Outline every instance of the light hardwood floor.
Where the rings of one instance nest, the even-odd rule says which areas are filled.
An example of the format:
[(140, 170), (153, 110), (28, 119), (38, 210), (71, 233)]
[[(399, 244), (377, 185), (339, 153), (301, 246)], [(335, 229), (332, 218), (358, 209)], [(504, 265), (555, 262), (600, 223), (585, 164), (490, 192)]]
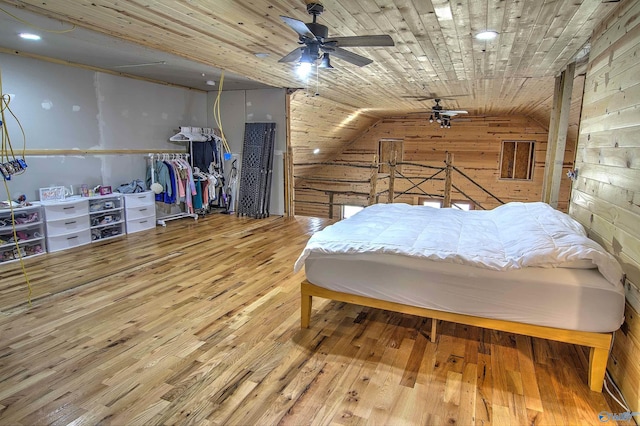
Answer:
[(621, 410), (608, 405), (605, 395), (589, 391), (586, 381), (588, 360), (584, 350), (577, 346), (448, 323), (440, 324), (436, 344), (429, 342), (430, 319), (315, 299), (310, 329), (300, 329), (299, 285), (305, 272), (293, 274), (293, 264), (311, 234), (330, 223), (327, 219), (273, 217), (258, 220), (213, 214), (196, 222), (185, 218), (154, 230), (103, 243), (26, 260), (33, 291), (33, 305), (26, 305), (26, 287), (18, 264), (0, 264), (0, 424), (146, 425), (165, 424), (235, 424), (239, 425), (300, 424), (431, 424), (488, 425), (599, 424), (598, 412)]

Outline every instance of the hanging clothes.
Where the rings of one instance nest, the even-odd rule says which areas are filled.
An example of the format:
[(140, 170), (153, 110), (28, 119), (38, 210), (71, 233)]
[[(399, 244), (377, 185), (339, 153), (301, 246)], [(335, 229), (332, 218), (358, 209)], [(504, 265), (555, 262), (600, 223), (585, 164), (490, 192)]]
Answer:
[[(152, 167), (154, 167), (155, 182), (159, 184), (163, 187), (163, 193), (167, 192), (169, 196), (172, 196), (172, 187), (171, 183), (172, 179), (169, 172), (169, 169), (165, 163), (161, 161), (152, 161)], [(147, 188), (150, 188), (152, 183), (152, 175), (151, 168), (149, 167), (146, 174), (146, 182)], [(158, 199), (157, 193), (156, 196), (156, 201), (163, 201), (162, 199)]]
[(158, 192), (155, 197), (156, 201), (167, 204), (170, 208), (160, 209), (167, 214), (157, 215), (157, 223), (166, 227), (166, 221), (186, 217), (191, 217), (197, 220), (198, 215), (194, 213), (193, 204), (193, 198), (195, 191), (191, 167), (188, 161), (189, 154), (173, 153), (150, 153), (147, 174), (147, 184), (154, 192)]
[(176, 175), (174, 170), (172, 166), (166, 162), (162, 162), (168, 171), (170, 177), (168, 190), (156, 195), (156, 201), (161, 201), (167, 204), (174, 204), (177, 202), (178, 196), (176, 184)]
[(197, 141), (192, 141), (192, 165), (202, 171), (207, 171), (211, 163), (215, 162), (216, 150), (216, 141), (211, 137), (206, 141), (201, 142)]
[(206, 140), (202, 141), (198, 140), (193, 140), (190, 142), (192, 155), (191, 160), (191, 164), (193, 168), (197, 168), (203, 172), (213, 173), (214, 170), (220, 173), (223, 173), (223, 152), (224, 152), (222, 139), (215, 135), (206, 135)]
[(193, 197), (193, 205), (194, 209), (198, 210), (203, 208), (203, 205), (202, 188), (199, 180), (196, 183), (196, 193)]

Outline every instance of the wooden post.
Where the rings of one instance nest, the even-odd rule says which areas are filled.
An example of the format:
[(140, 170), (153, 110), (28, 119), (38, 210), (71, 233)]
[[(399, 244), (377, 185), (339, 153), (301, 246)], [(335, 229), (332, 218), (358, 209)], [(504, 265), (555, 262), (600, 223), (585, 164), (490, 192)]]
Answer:
[(558, 132), (558, 126), (561, 108), (563, 80), (563, 73), (555, 78), (554, 95), (550, 117), (545, 163), (543, 178), (543, 184), (542, 188), (541, 201), (549, 203), (551, 191), (551, 185), (553, 170), (553, 165), (555, 161), (556, 144)]
[(293, 216), (295, 213), (295, 207), (293, 201), (295, 197), (294, 189), (293, 156), (293, 150), (291, 138), (291, 114), (290, 109), (292, 92), (288, 91), (285, 97), (285, 104), (286, 124), (285, 128), (286, 132), (286, 148), (283, 159), (284, 163), (284, 202), (285, 216)]
[(392, 155), (393, 155), (390, 165), (389, 170), (389, 177), (388, 198), (388, 203), (393, 203), (394, 197), (394, 185), (396, 165), (396, 151), (394, 151)]
[(453, 160), (453, 154), (449, 152), (446, 152), (446, 157), (445, 162), (446, 166), (445, 175), (445, 183), (443, 203), (443, 208), (451, 207), (451, 191), (452, 185), (451, 176), (451, 172)]
[(370, 190), (368, 202), (368, 205), (372, 205), (375, 204), (376, 194), (377, 194), (376, 187), (377, 181), (378, 167), (375, 154), (374, 159), (372, 165), (372, 171), (370, 179)]
[(554, 98), (554, 102), (550, 125), (544, 174), (542, 200), (557, 209), (560, 188), (568, 128), (572, 93), (575, 71), (575, 63), (571, 63), (567, 67), (556, 80)]
[(332, 219), (333, 217), (333, 206), (334, 208), (333, 202), (334, 198), (334, 194), (335, 193), (331, 192), (329, 194), (329, 219)]
[(562, 99), (562, 103), (558, 125), (558, 130), (556, 146), (556, 152), (554, 156), (553, 172), (551, 178), (551, 186), (549, 199), (548, 203), (556, 209), (558, 205), (559, 193), (562, 177), (564, 159), (566, 147), (566, 141), (568, 132), (569, 118), (572, 94), (575, 72), (575, 61), (567, 66), (566, 70), (562, 72), (563, 78)]

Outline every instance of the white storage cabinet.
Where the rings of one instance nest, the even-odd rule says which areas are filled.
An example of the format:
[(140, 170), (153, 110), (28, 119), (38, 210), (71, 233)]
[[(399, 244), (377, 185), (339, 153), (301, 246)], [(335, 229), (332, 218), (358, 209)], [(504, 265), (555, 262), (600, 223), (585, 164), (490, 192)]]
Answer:
[(124, 194), (126, 217), (126, 229), (127, 233), (134, 233), (154, 228), (156, 224), (155, 195), (152, 191), (147, 191), (145, 192)]
[[(14, 208), (12, 217), (10, 209), (4, 209), (0, 210), (0, 263), (19, 260), (20, 256), (26, 258), (46, 253), (45, 234), (43, 215), (41, 206), (35, 203), (31, 206)], [(15, 240), (17, 236), (18, 247), (16, 247)], [(15, 236), (13, 226), (15, 221)]]
[(88, 198), (71, 198), (60, 201), (45, 201), (43, 202), (46, 225), (47, 245), (49, 252), (54, 252), (91, 243), (91, 235), (89, 215), (89, 202)]

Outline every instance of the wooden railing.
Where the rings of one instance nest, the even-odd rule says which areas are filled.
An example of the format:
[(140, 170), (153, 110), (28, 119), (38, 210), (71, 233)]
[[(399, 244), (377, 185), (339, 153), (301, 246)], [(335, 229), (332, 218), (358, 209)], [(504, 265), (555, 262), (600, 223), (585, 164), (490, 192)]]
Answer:
[[(441, 199), (443, 207), (451, 207), (452, 203), (451, 191), (455, 191), (466, 200), (474, 204), (475, 208), (486, 209), (481, 202), (469, 195), (462, 187), (477, 188), (500, 205), (505, 203), (487, 190), (461, 170), (453, 165), (453, 153), (447, 153), (443, 167), (411, 162), (396, 162), (394, 157), (389, 163), (378, 163), (374, 157), (373, 163), (317, 163), (321, 165), (369, 169), (368, 178), (353, 179), (343, 178), (309, 177), (295, 177), (300, 180), (296, 186), (296, 191), (309, 191), (323, 193), (326, 201), (294, 199), (294, 203), (299, 204), (328, 206), (328, 218), (334, 218), (334, 207), (341, 207), (345, 205), (358, 205), (365, 206), (378, 203), (381, 196), (386, 195), (386, 203), (392, 203), (399, 198), (412, 197), (416, 202), (418, 198)], [(409, 175), (401, 171), (404, 166), (408, 166), (429, 172), (424, 175)], [(442, 191), (438, 190), (434, 193), (426, 191), (424, 185), (431, 182), (442, 183)], [(404, 190), (398, 191), (398, 183), (403, 180), (409, 183), (408, 189), (404, 184)], [(389, 174), (383, 174), (378, 172), (381, 165), (388, 166)], [(333, 189), (332, 187), (347, 185), (358, 189)], [(349, 201), (336, 201), (337, 197)], [(465, 185), (458, 183), (459, 178), (463, 181)]]

